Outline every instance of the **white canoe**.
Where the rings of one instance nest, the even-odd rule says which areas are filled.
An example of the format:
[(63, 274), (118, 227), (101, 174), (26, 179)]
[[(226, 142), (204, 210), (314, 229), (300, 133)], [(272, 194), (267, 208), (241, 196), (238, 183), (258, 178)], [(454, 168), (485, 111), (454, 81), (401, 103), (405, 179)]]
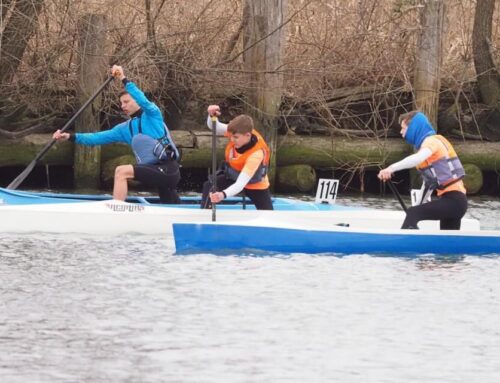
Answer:
[[(28, 233), (32, 232), (100, 234), (104, 235), (130, 233), (167, 235), (172, 233), (172, 223), (211, 223), (212, 210), (161, 207), (152, 205), (142, 205), (113, 200), (91, 202), (46, 204), (14, 205), (0, 205), (0, 232), (9, 233)], [(289, 211), (283, 210), (268, 211), (246, 210), (222, 210), (217, 210), (216, 218), (218, 222), (244, 223), (256, 219), (266, 222), (270, 226), (279, 226), (285, 223), (291, 223), (306, 230), (309, 226), (322, 227), (340, 226), (354, 228), (398, 229), (404, 220), (405, 212), (372, 209), (344, 210)], [(463, 219), (462, 230), (479, 230), (479, 221), (472, 219)], [(438, 221), (425, 221), (420, 224), (421, 229), (438, 229)]]

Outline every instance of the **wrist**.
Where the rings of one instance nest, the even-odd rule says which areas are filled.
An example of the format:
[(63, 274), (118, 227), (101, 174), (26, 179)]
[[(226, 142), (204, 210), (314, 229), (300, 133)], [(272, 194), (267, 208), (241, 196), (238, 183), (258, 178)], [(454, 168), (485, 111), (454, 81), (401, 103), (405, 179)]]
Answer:
[(227, 197), (227, 195), (225, 191), (221, 191), (222, 195), (223, 195), (223, 199), (226, 199)]

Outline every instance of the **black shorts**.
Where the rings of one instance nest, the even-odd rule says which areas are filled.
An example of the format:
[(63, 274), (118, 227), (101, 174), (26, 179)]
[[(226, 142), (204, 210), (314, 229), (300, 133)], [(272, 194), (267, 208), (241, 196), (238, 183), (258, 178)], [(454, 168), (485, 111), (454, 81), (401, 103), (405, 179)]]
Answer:
[(177, 185), (180, 180), (180, 173), (178, 161), (171, 160), (164, 163), (152, 165), (134, 165), (134, 179), (149, 187), (157, 187), (159, 192), (160, 202), (163, 203), (180, 203), (180, 200), (176, 192)]
[[(269, 188), (260, 190), (252, 189), (244, 189), (244, 193), (252, 202), (255, 206), (257, 210), (273, 210), (272, 200)], [(211, 189), (212, 185), (210, 181), (206, 181), (203, 185), (202, 194), (201, 208), (211, 208), (211, 203), (209, 199), (209, 193)], [(228, 187), (234, 183), (234, 181), (226, 179), (225, 175), (219, 175), (216, 180), (217, 184), (217, 190), (221, 191)]]
[(467, 210), (468, 205), (466, 195), (458, 191), (452, 191), (444, 194), (436, 200), (409, 208), (404, 222), (401, 228), (404, 229), (416, 229), (419, 221), (424, 220), (440, 220), (440, 230), (459, 230), (461, 226), (461, 220)]

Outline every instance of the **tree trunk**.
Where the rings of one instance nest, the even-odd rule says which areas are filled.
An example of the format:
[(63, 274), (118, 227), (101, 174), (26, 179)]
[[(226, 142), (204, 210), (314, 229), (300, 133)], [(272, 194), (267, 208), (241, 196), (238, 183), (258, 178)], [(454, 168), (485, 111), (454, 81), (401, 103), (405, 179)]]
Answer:
[(491, 51), (492, 25), (492, 21), (494, 12), (495, 0), (477, 0), (476, 6), (472, 36), (472, 44), (474, 63), (478, 81), (478, 85), (482, 99), (484, 103), (495, 108), (500, 108), (500, 76), (493, 60)]
[[(89, 14), (82, 18), (79, 27), (79, 103), (84, 104), (100, 85), (107, 70), (106, 61), (103, 54), (105, 43), (106, 19), (105, 15)], [(74, 174), (75, 186), (78, 188), (98, 188), (100, 185), (100, 147), (96, 146), (92, 147), (80, 145), (76, 145), (74, 155)], [(99, 101), (95, 101), (92, 105), (83, 112), (77, 120), (75, 126), (75, 130), (79, 132), (95, 132), (100, 130), (99, 114), (100, 108)]]
[(414, 84), (416, 109), (423, 111), (428, 117), (433, 126), (437, 128), (437, 119), (440, 84), (440, 70), (442, 58), (442, 40), (444, 25), (444, 11), (445, 7), (442, 0), (425, 0), (421, 15), (421, 32), (418, 40), (417, 47)]
[(0, 2), (1, 14), (1, 18), (0, 31), (2, 30), (4, 25), (4, 21), (7, 15), (9, 9), (12, 2), (12, 0), (1, 0)]
[(277, 118), (282, 95), (283, 77), (280, 70), (283, 63), (285, 40), (284, 16), (286, 13), (288, 0), (245, 0), (243, 10), (243, 19), (247, 21), (244, 26), (243, 38), (244, 52), (243, 59), (245, 68), (249, 74), (249, 96), (248, 100), (249, 108), (248, 113), (254, 117), (256, 128), (262, 133), (272, 152), (270, 168), (270, 180), (272, 184), (275, 176), (277, 133), (278, 126)]
[[(43, 0), (17, 0), (12, 11), (12, 14), (2, 32), (1, 39), (0, 66), (0, 84), (6, 84), (11, 82), (23, 57), (25, 50), (30, 39), (35, 30), (39, 14), (43, 4)], [(2, 17), (4, 13), (4, 7), (2, 7)]]
[(145, 0), (146, 23), (147, 43), (148, 52), (153, 55), (158, 54), (154, 24), (154, 19), (152, 15), (151, 8), (151, 0)]

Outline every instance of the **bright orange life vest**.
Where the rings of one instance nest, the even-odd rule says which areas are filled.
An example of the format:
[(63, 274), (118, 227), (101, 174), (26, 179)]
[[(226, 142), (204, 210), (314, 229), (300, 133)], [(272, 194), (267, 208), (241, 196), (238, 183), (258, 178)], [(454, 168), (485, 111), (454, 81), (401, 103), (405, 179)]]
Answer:
[(230, 140), (226, 146), (225, 153), (225, 161), (228, 166), (239, 174), (244, 167), (250, 155), (260, 150), (264, 152), (264, 159), (261, 165), (257, 170), (253, 177), (245, 187), (246, 189), (259, 190), (265, 189), (269, 187), (269, 181), (267, 175), (267, 171), (270, 159), (270, 150), (263, 137), (254, 129), (251, 133), (257, 137), (257, 141), (255, 145), (241, 154), (237, 152), (233, 142)]
[(421, 147), (426, 147), (426, 141), (431, 140), (437, 140), (440, 144), (439, 149), (435, 152), (426, 160), (417, 166), (417, 169), (423, 177), (426, 184), (431, 190), (436, 189), (438, 196), (450, 191), (460, 191), (465, 193), (465, 189), (462, 180), (465, 175), (464, 169), (451, 143), (444, 137), (440, 135), (434, 135), (425, 139)]

